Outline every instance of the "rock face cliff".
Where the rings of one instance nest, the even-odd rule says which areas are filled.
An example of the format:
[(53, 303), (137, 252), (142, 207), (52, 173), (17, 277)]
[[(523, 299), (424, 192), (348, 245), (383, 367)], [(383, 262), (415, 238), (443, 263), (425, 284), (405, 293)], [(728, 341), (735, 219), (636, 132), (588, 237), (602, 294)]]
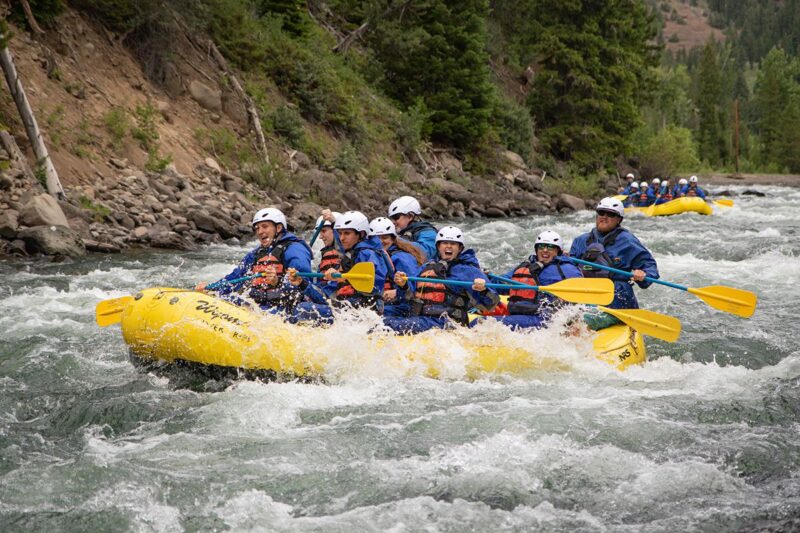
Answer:
[(460, 160), (446, 151), (428, 150), (412, 161), (400, 159), (392, 173), (367, 176), (363, 171), (349, 172), (314, 162), (307, 154), (289, 148), (267, 130), (266, 153), (262, 161), (238, 157), (237, 146), (257, 154), (245, 102), (217, 61), (188, 37), (175, 35), (180, 45), (164, 70), (161, 84), (151, 84), (141, 62), (112, 33), (75, 12), (67, 11), (44, 36), (34, 39), (21, 28), (14, 28), (9, 47), (67, 195), (66, 200), (57, 201), (45, 194), (36, 175), (34, 158), (12, 101), (7, 96), (0, 101), (0, 119), (8, 131), (0, 151), (0, 254), (77, 255), (85, 251), (116, 252), (134, 246), (186, 249), (207, 243), (251, 237), (250, 221), (255, 209), (271, 205), (283, 209), (296, 229), (309, 229), (322, 208), (363, 210), (369, 217), (384, 215), (389, 202), (398, 195), (417, 195), (430, 218), (501, 217), (582, 208), (584, 201), (564, 194), (552, 196), (543, 190), (541, 174), (512, 152), (497, 152), (497, 167), (481, 177), (464, 171)]

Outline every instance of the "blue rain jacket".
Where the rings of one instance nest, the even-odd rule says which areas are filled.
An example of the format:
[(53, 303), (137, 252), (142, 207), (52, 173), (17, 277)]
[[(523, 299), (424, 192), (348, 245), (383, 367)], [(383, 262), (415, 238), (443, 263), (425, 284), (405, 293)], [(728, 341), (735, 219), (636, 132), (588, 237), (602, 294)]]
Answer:
[(437, 256), (435, 239), (437, 234), (437, 229), (429, 223), (424, 221), (415, 220), (405, 228), (399, 232), (399, 236), (408, 239), (422, 250), (427, 259), (432, 259)]
[[(418, 276), (420, 267), (413, 255), (407, 252), (401, 250), (395, 245), (391, 245), (387, 251), (393, 264), (394, 271), (398, 271), (403, 272), (410, 276)], [(410, 313), (410, 302), (400, 298), (398, 293), (398, 297), (390, 301), (385, 301), (384, 316), (408, 316)], [(408, 280), (406, 290), (412, 293), (415, 291), (416, 284), (413, 280)], [(392, 289), (399, 289), (393, 280), (393, 272), (389, 276), (389, 281)]]
[[(694, 189), (697, 196), (704, 199), (706, 198), (706, 193), (699, 186), (695, 186)], [(682, 190), (682, 196), (686, 196), (691, 188), (692, 188), (690, 183), (689, 185), (684, 186)]]
[[(628, 271), (639, 269), (643, 270), (647, 276), (656, 279), (660, 278), (656, 261), (648, 249), (630, 232), (624, 228), (619, 227), (605, 236), (601, 235), (595, 227), (589, 232), (578, 236), (572, 243), (569, 255), (583, 260), (583, 255), (588, 247), (589, 237), (593, 236), (595, 242), (603, 244), (611, 260), (611, 266), (617, 269)], [(615, 289), (615, 300), (607, 307), (619, 309), (638, 309), (638, 304), (633, 289), (631, 278), (609, 272), (609, 277), (614, 281)], [(650, 286), (651, 282), (645, 280), (640, 282), (635, 282), (640, 288), (645, 289)], [(609, 240), (613, 240), (613, 243), (605, 244), (604, 237)], [(617, 235), (614, 239), (612, 234)]]

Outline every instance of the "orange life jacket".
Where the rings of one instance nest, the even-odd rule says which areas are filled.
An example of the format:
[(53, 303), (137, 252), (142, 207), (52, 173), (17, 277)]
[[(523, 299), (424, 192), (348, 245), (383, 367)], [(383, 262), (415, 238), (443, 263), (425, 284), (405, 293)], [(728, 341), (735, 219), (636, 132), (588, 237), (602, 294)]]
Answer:
[[(470, 299), (465, 290), (454, 288), (448, 285), (432, 281), (417, 281), (415, 295), (412, 305), (412, 316), (420, 316), (441, 317), (445, 315), (463, 325), (468, 324), (468, 315), (470, 303)], [(452, 266), (458, 263), (458, 258), (451, 262), (442, 261), (427, 263), (418, 276), (425, 278), (431, 277), (446, 279)]]
[(287, 244), (279, 244), (269, 248), (260, 250), (253, 265), (250, 270), (254, 274), (264, 273), (270, 266), (274, 267), (277, 277), (275, 284), (269, 284), (264, 277), (260, 277), (254, 278), (250, 284), (254, 287), (274, 287), (280, 284), (285, 271), (283, 261), (283, 257)]
[(328, 247), (325, 247), (321, 250), (322, 254), (319, 266), (319, 272), (324, 273), (328, 270), (331, 269), (339, 270), (341, 265), (341, 254), (333, 245)]

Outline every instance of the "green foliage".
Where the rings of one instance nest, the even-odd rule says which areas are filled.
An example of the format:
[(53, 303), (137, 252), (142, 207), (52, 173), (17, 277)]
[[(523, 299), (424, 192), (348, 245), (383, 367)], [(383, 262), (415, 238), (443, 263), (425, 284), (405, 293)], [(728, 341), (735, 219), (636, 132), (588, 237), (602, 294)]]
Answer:
[(102, 222), (105, 218), (111, 214), (111, 210), (104, 205), (93, 202), (92, 200), (83, 195), (79, 197), (78, 201), (81, 207), (93, 213), (93, 218), (98, 222)]
[(294, 108), (287, 106), (279, 106), (270, 116), (272, 131), (278, 135), (290, 146), (298, 149), (302, 148), (305, 136), (302, 117)]
[(226, 128), (214, 128), (210, 129), (199, 129), (195, 131), (195, 139), (202, 145), (204, 149), (208, 150), (214, 157), (225, 168), (239, 168), (245, 163), (249, 163), (255, 161), (256, 159), (251, 148), (241, 141), (235, 133)]
[(344, 142), (333, 161), (333, 165), (348, 174), (352, 175), (361, 169), (362, 163), (355, 148), (348, 142)]
[(162, 172), (172, 161), (172, 156), (168, 155), (162, 156), (157, 148), (152, 148), (148, 150), (148, 157), (145, 163), (145, 169), (152, 172)]
[(430, 131), (428, 119), (429, 113), (422, 99), (418, 99), (415, 105), (408, 107), (406, 111), (399, 114), (395, 128), (396, 137), (401, 149), (407, 156), (411, 156), (420, 146), (425, 138), (430, 135)]
[(152, 149), (157, 149), (159, 137), (157, 129), (157, 119), (159, 113), (150, 103), (143, 105), (137, 105), (134, 114), (135, 125), (131, 128), (131, 134), (149, 154)]
[(625, 151), (629, 144), (632, 132), (639, 124), (639, 103), (642, 95), (648, 92), (657, 56), (649, 43), (655, 34), (645, 7), (641, 2), (585, 2), (554, 0), (528, 0), (524, 11), (537, 14), (525, 23), (531, 42), (527, 57), (537, 59), (537, 71), (528, 103), (537, 125), (537, 136), (545, 151), (560, 159), (572, 161), (582, 168), (603, 167)]
[(705, 46), (697, 72), (698, 86), (695, 102), (698, 112), (698, 131), (697, 135), (700, 157), (714, 166), (720, 165), (725, 160), (729, 153), (725, 131), (727, 123), (727, 116), (723, 96), (723, 74), (718, 59), (719, 50), (716, 44), (712, 41)]
[(103, 119), (106, 129), (111, 135), (112, 144), (115, 150), (121, 149), (123, 140), (128, 133), (130, 128), (130, 122), (127, 112), (122, 107), (113, 107), (104, 115)]
[(503, 145), (522, 156), (526, 161), (530, 161), (533, 155), (533, 120), (527, 108), (499, 96), (495, 101), (492, 117), (492, 125)]
[(670, 125), (651, 136), (637, 136), (640, 140), (636, 152), (640, 157), (640, 170), (643, 175), (652, 176), (670, 176), (680, 172), (697, 171), (700, 163), (690, 129), (672, 125)]
[(278, 15), (282, 22), (282, 28), (290, 34), (294, 36), (301, 36), (308, 30), (309, 21), (306, 11), (306, 2), (302, 0), (255, 0), (257, 16), (262, 16), (268, 13)]
[(754, 125), (755, 131), (759, 134), (762, 146), (762, 159), (765, 164), (788, 168), (793, 172), (800, 172), (800, 134), (797, 126), (800, 121), (800, 59), (787, 56), (785, 52), (779, 49), (773, 49), (765, 58), (755, 83), (753, 97), (753, 106), (756, 119)]
[(425, 0), (404, 4), (403, 17), (390, 17), (377, 20), (369, 41), (376, 58), (383, 68), (381, 83), (385, 92), (398, 101), (407, 109), (417, 106), (420, 99), (424, 103), (432, 140), (464, 148), (471, 148), (482, 140), (488, 130), (492, 91), (487, 65), (485, 20), (488, 14), (488, 3), (484, 0)]

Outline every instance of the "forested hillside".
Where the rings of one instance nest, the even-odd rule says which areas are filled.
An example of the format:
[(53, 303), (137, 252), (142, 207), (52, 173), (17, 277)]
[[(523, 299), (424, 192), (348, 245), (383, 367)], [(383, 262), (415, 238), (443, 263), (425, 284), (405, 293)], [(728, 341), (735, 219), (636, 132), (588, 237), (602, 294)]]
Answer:
[[(458, 156), (467, 171), (490, 176), (503, 162), (498, 156), (505, 148), (521, 155), (529, 164), (559, 176), (600, 176), (632, 166), (646, 175), (706, 170), (732, 170), (738, 158), (741, 170), (800, 172), (800, 133), (794, 125), (800, 120), (800, 0), (628, 0), (611, 3), (603, 0), (232, 0), (72, 0), (67, 4), (114, 36), (133, 53), (152, 82), (170, 92), (175, 59), (181, 54), (176, 35), (209, 37), (244, 80), (244, 88), (256, 105), (271, 150), (286, 148), (306, 153), (314, 164), (366, 177), (400, 179), (397, 169), (402, 162), (425, 167), (431, 155), (445, 150)], [(246, 169), (254, 180), (274, 184), (282, 169), (260, 165), (249, 143), (221, 127), (198, 133), (195, 139), (228, 163)], [(30, 0), (35, 17), (43, 26), (53, 25), (68, 6), (59, 0)], [(684, 47), (677, 32), (664, 34), (668, 24), (698, 29), (683, 33)], [(594, 179), (570, 186), (589, 195), (596, 187)], [(17, 2), (10, 12), (19, 25), (27, 22)], [(155, 153), (149, 164), (156, 167), (170, 155)], [(689, 46), (699, 34), (710, 39), (697, 49)]]

